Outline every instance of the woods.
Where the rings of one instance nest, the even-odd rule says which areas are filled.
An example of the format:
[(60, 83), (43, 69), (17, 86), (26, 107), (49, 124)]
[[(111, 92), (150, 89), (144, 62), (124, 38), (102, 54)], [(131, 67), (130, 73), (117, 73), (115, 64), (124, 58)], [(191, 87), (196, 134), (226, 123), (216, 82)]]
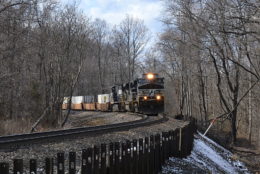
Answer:
[(110, 91), (111, 86), (116, 83), (123, 83), (133, 79), (137, 74), (135, 70), (138, 69), (138, 62), (141, 54), (147, 41), (147, 29), (142, 20), (128, 16), (117, 26), (111, 27), (104, 21), (100, 19), (92, 19), (83, 14), (76, 2), (65, 5), (51, 0), (44, 1), (34, 0), (19, 0), (15, 1), (7, 0), (2, 0), (0, 4), (0, 50), (0, 59), (1, 63), (0, 68), (0, 119), (2, 120), (0, 132), (11, 133), (20, 132), (16, 127), (18, 123), (26, 130), (32, 126), (32, 131), (37, 129), (38, 125), (50, 127), (55, 127), (66, 124), (66, 116), (62, 115), (61, 106), (64, 96), (79, 95), (94, 95)]
[(260, 135), (256, 125), (259, 123), (259, 110), (257, 106), (259, 103), (259, 73), (260, 69), (259, 54), (260, 18), (259, 3), (252, 1), (242, 1), (238, 0), (234, 1), (193, 1), (189, 0), (185, 1), (175, 1), (165, 0), (165, 13), (163, 20), (165, 26), (165, 30), (161, 35), (158, 45), (164, 58), (163, 63), (167, 69), (166, 75), (170, 76), (173, 82), (178, 100), (178, 109), (182, 114), (189, 115), (195, 115), (203, 122), (209, 124), (209, 121), (215, 118), (218, 118), (217, 128), (223, 131), (231, 132), (232, 142), (236, 143), (238, 137), (247, 139), (252, 142), (259, 145)]

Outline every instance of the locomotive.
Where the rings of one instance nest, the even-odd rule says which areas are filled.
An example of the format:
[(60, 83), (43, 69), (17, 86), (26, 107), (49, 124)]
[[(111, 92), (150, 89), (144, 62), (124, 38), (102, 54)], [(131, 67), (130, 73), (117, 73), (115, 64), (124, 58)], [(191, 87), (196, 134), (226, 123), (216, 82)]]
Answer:
[[(72, 96), (71, 100), (71, 104), (70, 108), (74, 110), (80, 110), (103, 111), (125, 111), (141, 113), (148, 115), (156, 115), (160, 113), (164, 112), (164, 78), (159, 77), (159, 75), (155, 73), (145, 73), (142, 78), (138, 78), (131, 82), (120, 85), (116, 85), (111, 88), (111, 94), (101, 94), (97, 96), (98, 101), (95, 103), (95, 96)], [(63, 102), (62, 109), (68, 109), (69, 97), (65, 97)]]
[(112, 95), (111, 106), (113, 109), (116, 108), (120, 111), (126, 110), (132, 112), (138, 112), (143, 113), (149, 115), (156, 115), (160, 113), (164, 112), (164, 78), (159, 77), (159, 75), (155, 73), (146, 73), (145, 75), (144, 73), (142, 78), (138, 78), (132, 82), (117, 86), (113, 86), (112, 89)]

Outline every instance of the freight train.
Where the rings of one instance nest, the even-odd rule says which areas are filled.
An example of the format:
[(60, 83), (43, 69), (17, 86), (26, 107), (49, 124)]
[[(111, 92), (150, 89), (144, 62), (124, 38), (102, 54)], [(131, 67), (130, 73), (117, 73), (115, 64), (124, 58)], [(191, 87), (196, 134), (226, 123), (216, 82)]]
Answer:
[[(156, 115), (160, 113), (164, 112), (164, 78), (160, 77), (155, 73), (145, 73), (142, 78), (138, 78), (131, 82), (124, 84), (120, 85), (116, 85), (111, 88), (111, 93), (107, 94), (103, 94), (97, 95), (97, 103), (94, 96), (72, 96), (71, 101), (71, 109), (76, 110), (102, 111), (125, 111), (136, 112), (145, 114), (150, 115)], [(68, 104), (70, 99), (69, 97), (65, 97), (63, 102), (62, 109), (68, 109)]]

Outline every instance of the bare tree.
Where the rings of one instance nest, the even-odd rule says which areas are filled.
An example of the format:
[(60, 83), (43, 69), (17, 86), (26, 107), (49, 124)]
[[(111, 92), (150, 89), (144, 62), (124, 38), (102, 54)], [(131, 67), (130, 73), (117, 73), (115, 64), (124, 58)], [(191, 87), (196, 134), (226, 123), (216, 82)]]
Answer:
[(106, 23), (104, 20), (96, 19), (93, 24), (94, 26), (94, 32), (93, 39), (95, 43), (95, 57), (97, 58), (98, 62), (98, 74), (100, 86), (101, 93), (104, 93), (104, 79), (105, 81), (104, 74), (104, 67), (106, 66), (104, 63), (105, 54), (104, 52), (106, 51), (105, 48), (107, 40), (108, 34), (108, 28)]
[[(174, 63), (171, 69), (174, 73), (175, 79), (180, 72), (180, 81), (186, 83), (180, 83), (178, 87), (180, 96), (180, 110), (181, 114), (184, 106), (190, 111), (190, 105), (193, 110), (203, 110), (206, 122), (213, 111), (207, 107), (208, 103), (208, 95), (216, 96), (215, 91), (207, 86), (212, 84), (216, 86), (218, 98), (220, 102), (211, 103), (214, 112), (216, 107), (222, 109), (222, 113), (217, 109), (223, 120), (228, 119), (231, 123), (231, 130), (234, 144), (236, 141), (238, 125), (237, 119), (241, 101), (244, 100), (246, 95), (255, 88), (259, 80), (259, 66), (258, 59), (259, 55), (255, 54), (257, 49), (256, 43), (259, 42), (259, 31), (258, 33), (259, 24), (257, 16), (259, 15), (259, 4), (250, 2), (236, 1), (201, 1), (197, 2), (193, 1), (175, 1), (165, 0), (167, 6), (165, 6), (166, 12), (163, 21), (167, 29), (161, 37), (160, 46), (163, 53), (164, 57)], [(191, 98), (189, 92), (196, 93), (195, 88), (190, 88), (190, 83), (197, 84), (200, 92), (199, 96), (199, 101)], [(250, 81), (252, 85), (240, 85), (246, 83), (241, 74), (249, 73), (251, 77)], [(198, 109), (192, 104), (188, 103), (199, 102)], [(181, 50), (185, 50), (193, 54), (187, 54)], [(198, 83), (192, 80), (198, 78)], [(221, 118), (214, 114), (214, 117)], [(208, 94), (210, 90), (213, 94)], [(194, 67), (194, 63), (198, 65)], [(253, 118), (249, 118), (250, 122)]]
[(118, 37), (122, 40), (120, 41), (121, 45), (121, 53), (124, 59), (127, 63), (127, 75), (128, 81), (129, 81), (133, 80), (135, 73), (135, 68), (137, 60), (140, 56), (143, 51), (148, 40), (147, 33), (148, 30), (142, 21), (138, 19), (134, 19), (134, 18), (127, 15), (125, 19), (121, 22), (118, 28), (118, 33), (120, 36)]

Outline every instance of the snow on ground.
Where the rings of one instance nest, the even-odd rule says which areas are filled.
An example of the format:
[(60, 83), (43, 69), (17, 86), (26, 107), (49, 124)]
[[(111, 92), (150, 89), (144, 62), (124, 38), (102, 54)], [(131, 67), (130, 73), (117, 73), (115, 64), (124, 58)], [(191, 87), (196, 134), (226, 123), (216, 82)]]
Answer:
[(215, 142), (199, 133), (194, 142), (194, 147), (191, 155), (184, 159), (172, 158), (168, 161), (167, 165), (163, 167), (163, 173), (200, 173), (204, 173), (223, 174), (221, 173), (230, 174), (237, 174), (235, 173), (242, 174), (248, 174), (250, 173), (246, 168), (243, 163), (239, 161), (235, 161), (231, 160), (232, 153)]

